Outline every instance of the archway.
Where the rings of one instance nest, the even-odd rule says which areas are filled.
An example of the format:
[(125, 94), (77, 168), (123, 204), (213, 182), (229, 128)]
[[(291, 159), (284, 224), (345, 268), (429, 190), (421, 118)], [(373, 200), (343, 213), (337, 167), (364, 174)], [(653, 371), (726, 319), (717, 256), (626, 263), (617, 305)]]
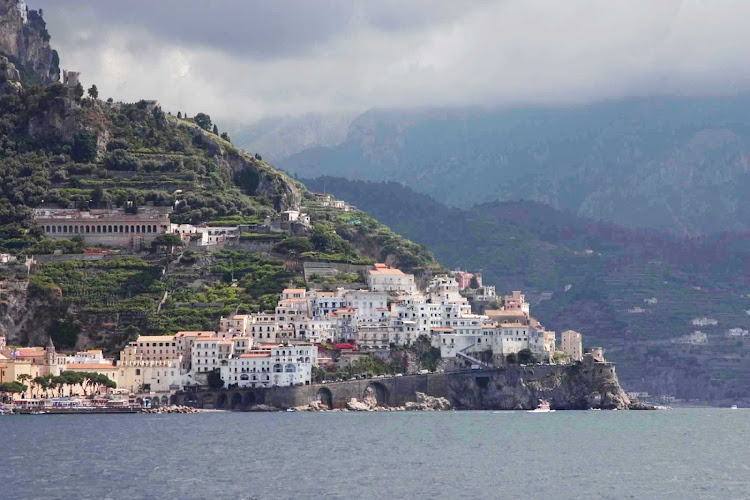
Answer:
[(381, 383), (377, 382), (373, 382), (368, 385), (365, 389), (363, 395), (363, 400), (368, 400), (372, 401), (373, 399), (377, 406), (388, 406), (389, 396), (387, 388)]
[(333, 409), (333, 399), (332, 392), (327, 387), (323, 387), (317, 390), (317, 399), (324, 405), (329, 409)]
[(255, 393), (251, 391), (250, 391), (245, 394), (244, 398), (244, 402), (245, 406), (249, 408), (251, 406), (255, 405), (257, 399)]
[(160, 405), (160, 399), (157, 395), (157, 397), (153, 397), (151, 400), (151, 404), (152, 408), (158, 408)]
[(178, 403), (178, 399), (177, 395), (171, 395), (169, 399), (169, 403), (172, 405), (177, 405)]
[(161, 403), (163, 406), (167, 406), (169, 403), (169, 399), (165, 394), (161, 399)]
[(232, 397), (230, 403), (231, 404), (230, 408), (232, 409), (236, 409), (242, 405), (242, 398), (241, 393), (237, 392), (232, 395)]
[(206, 408), (208, 409), (215, 408), (214, 403), (214, 398), (213, 394), (208, 394), (202, 397), (202, 408)]
[(226, 406), (227, 402), (227, 395), (223, 393), (221, 394), (220, 394), (216, 402), (215, 408), (218, 409), (222, 409)]

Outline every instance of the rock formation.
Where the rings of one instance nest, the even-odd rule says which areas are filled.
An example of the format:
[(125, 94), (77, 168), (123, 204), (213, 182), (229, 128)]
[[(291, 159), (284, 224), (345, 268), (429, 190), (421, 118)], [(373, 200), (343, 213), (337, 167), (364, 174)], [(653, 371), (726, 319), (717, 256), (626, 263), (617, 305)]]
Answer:
[[(41, 11), (31, 10), (27, 11), (19, 9), (19, 4), (17, 0), (0, 0), (0, 54), (5, 55), (16, 67), (19, 71), (19, 77), (22, 82), (37, 83), (52, 83), (59, 80), (59, 58), (57, 52), (51, 48), (49, 42), (50, 38)], [(26, 9), (22, 4), (21, 9)]]
[(547, 401), (552, 409), (568, 409), (581, 410), (593, 408), (606, 409), (629, 409), (630, 401), (625, 391), (621, 388), (612, 364), (608, 363), (592, 363), (588, 365), (557, 366), (541, 365), (509, 368), (489, 372), (450, 377), (447, 382), (447, 393), (457, 409), (519, 410), (536, 408), (541, 400)]

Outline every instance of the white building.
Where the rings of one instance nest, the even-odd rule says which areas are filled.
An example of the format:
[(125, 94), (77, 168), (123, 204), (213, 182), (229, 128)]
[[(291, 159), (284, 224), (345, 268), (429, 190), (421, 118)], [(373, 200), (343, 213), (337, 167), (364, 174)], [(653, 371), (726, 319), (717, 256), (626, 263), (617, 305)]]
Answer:
[(370, 291), (377, 292), (398, 292), (413, 293), (417, 291), (413, 274), (404, 274), (401, 270), (389, 266), (383, 263), (375, 263), (373, 269), (369, 270), (366, 279)]
[(312, 377), (312, 366), (317, 366), (317, 347), (307, 342), (293, 345), (267, 345), (240, 355), (230, 357), (220, 368), (221, 378), (225, 383), (225, 387), (235, 386), (240, 387), (261, 387), (303, 385), (311, 384)]

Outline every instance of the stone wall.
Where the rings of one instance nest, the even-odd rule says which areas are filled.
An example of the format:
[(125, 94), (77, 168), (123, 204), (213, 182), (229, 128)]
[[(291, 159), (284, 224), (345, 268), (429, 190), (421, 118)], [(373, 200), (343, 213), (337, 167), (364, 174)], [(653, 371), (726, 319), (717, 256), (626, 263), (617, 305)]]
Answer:
[(406, 403), (416, 401), (416, 393), (420, 392), (430, 396), (447, 398), (454, 408), (468, 410), (495, 409), (534, 409), (541, 399), (548, 401), (553, 409), (586, 409), (591, 408), (614, 409), (627, 409), (631, 402), (620, 386), (613, 365), (609, 363), (597, 363), (590, 366), (581, 365), (563, 366), (552, 365), (514, 366), (501, 369), (414, 375), (359, 380), (294, 387), (278, 387), (266, 389), (239, 389), (178, 393), (172, 402), (206, 408), (246, 410), (255, 405), (262, 404), (282, 409), (303, 406), (317, 400), (325, 402), (330, 408), (344, 408), (351, 398), (362, 400), (366, 393), (374, 393), (379, 406), (402, 406)]

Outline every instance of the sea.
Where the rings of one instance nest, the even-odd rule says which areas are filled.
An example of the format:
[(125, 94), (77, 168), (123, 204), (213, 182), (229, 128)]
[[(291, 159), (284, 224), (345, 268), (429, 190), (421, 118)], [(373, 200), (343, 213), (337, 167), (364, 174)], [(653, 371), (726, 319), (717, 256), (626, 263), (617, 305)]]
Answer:
[(475, 411), (426, 412), (256, 413), (211, 412), (194, 414), (54, 415), (0, 416), (0, 499), (15, 499), (493, 499), (524, 498), (538, 499), (750, 498), (750, 410), (712, 409), (701, 408), (666, 411), (560, 411), (549, 413)]

